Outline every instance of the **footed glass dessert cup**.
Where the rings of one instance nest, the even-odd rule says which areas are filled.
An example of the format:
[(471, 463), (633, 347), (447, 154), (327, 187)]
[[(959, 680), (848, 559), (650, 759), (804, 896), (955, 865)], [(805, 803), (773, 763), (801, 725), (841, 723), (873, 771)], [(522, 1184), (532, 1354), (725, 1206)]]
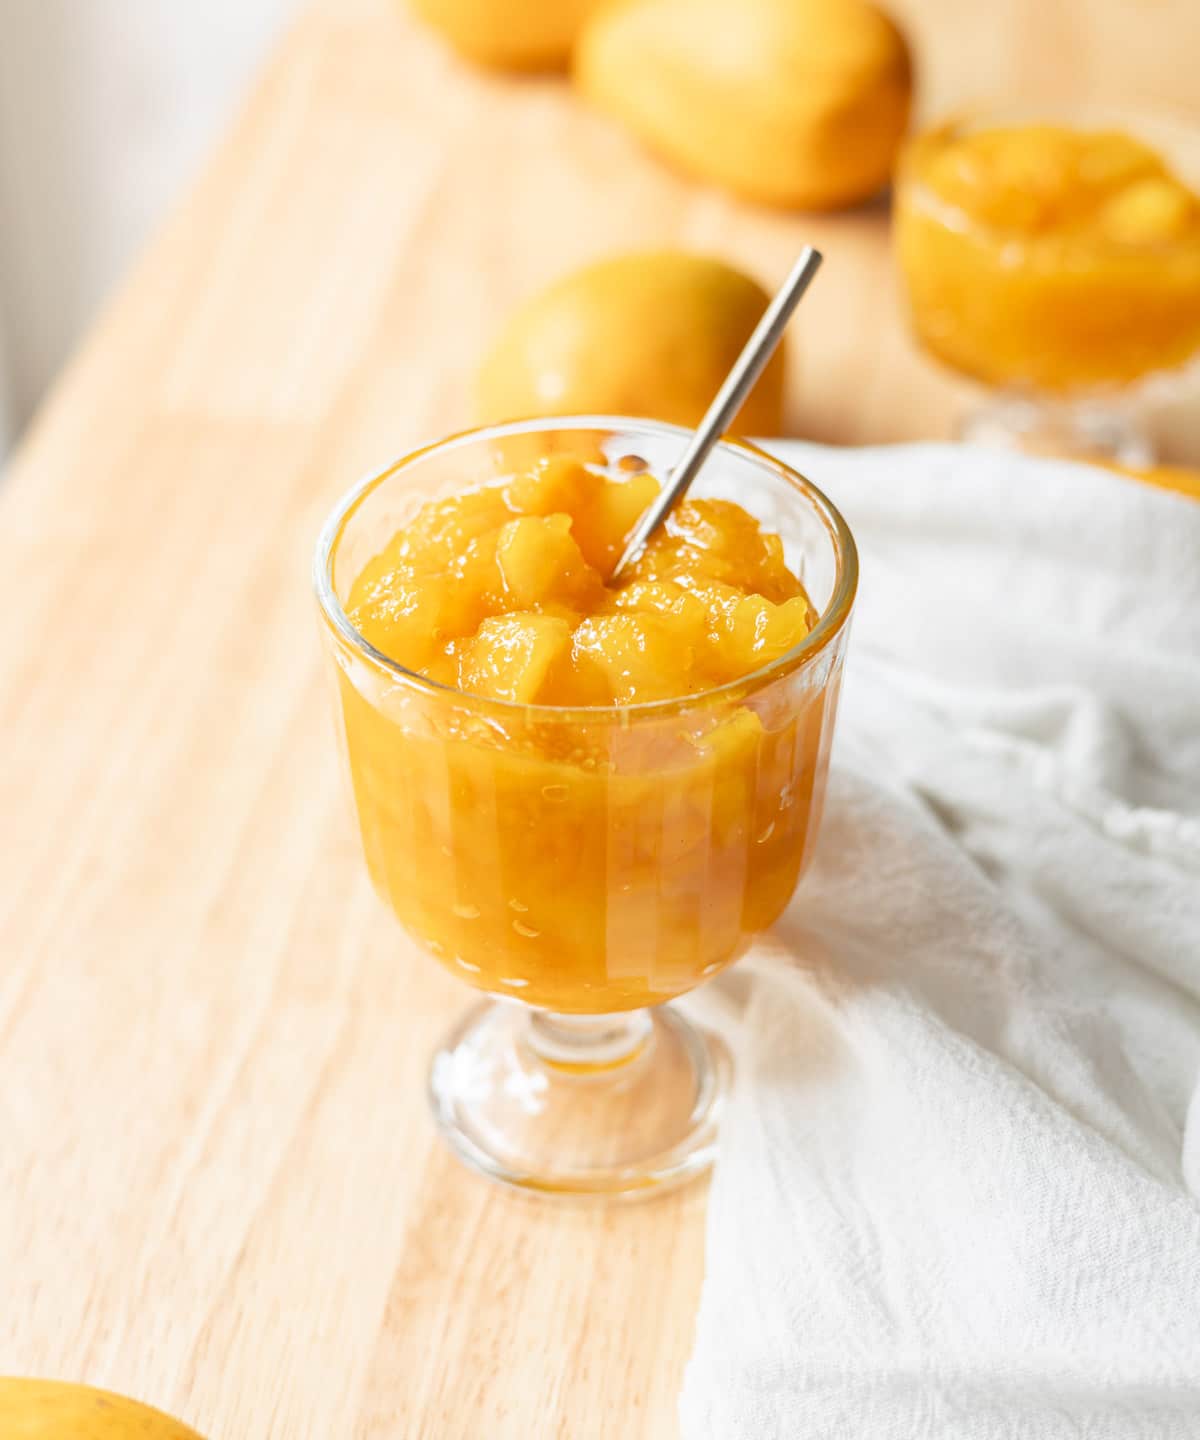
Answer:
[(991, 389), (990, 400), (967, 416), (959, 437), (1031, 451), (1136, 465), (1152, 463), (1153, 446), (1137, 418), (1139, 402), (1178, 384), (1179, 373), (1200, 354), (1200, 130), (1183, 121), (1099, 107), (1057, 112), (1013, 107), (936, 126), (912, 140), (902, 157), (896, 184), (895, 243), (914, 335), (941, 362)]
[(410, 671), (374, 647), (347, 617), (349, 592), (366, 567), (425, 503), (503, 481), (541, 456), (575, 456), (601, 475), (665, 474), (686, 444), (687, 431), (641, 420), (587, 417), (515, 423), (458, 435), (408, 456), (343, 496), (322, 530), (314, 565), (322, 628), (336, 681), (339, 724), (367, 866), (378, 893), (411, 936), (448, 971), (488, 997), (466, 1015), (434, 1053), (429, 1084), (436, 1124), (461, 1159), (491, 1178), (543, 1195), (644, 1195), (699, 1174), (710, 1165), (729, 1062), (719, 1042), (669, 1004), (730, 965), (785, 908), (812, 852), (819, 821), (857, 573), (855, 544), (840, 514), (810, 482), (750, 444), (726, 439), (714, 452), (690, 494), (735, 501), (782, 541), (784, 558), (803, 582), (817, 619), (802, 642), (744, 678), (684, 698), (573, 708), (480, 698)]

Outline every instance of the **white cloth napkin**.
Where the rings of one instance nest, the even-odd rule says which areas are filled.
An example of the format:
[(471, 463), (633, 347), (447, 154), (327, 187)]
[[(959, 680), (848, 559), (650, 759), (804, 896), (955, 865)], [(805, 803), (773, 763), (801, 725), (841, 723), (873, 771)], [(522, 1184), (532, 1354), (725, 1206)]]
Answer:
[(843, 507), (860, 544), (863, 572), (825, 823), (814, 866), (775, 933), (695, 1003), (724, 1027), (739, 1064), (709, 1204), (706, 1280), (680, 1408), (685, 1440), (1171, 1440), (1200, 1437), (1200, 503), (1098, 470), (937, 445), (851, 452), (778, 445)]

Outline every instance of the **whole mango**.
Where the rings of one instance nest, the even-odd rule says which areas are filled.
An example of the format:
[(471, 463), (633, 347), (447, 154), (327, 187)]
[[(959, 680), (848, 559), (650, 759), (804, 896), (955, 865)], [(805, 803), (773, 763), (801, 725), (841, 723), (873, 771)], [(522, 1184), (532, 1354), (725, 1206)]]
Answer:
[(833, 209), (863, 200), (887, 183), (909, 118), (913, 71), (905, 38), (889, 18), (867, 0), (632, 0), (596, 14), (584, 27), (575, 55), (575, 78), (584, 95), (623, 122), (651, 148), (686, 171), (749, 198), (785, 208)]
[(5, 1440), (200, 1440), (195, 1432), (161, 1412), (121, 1396), (85, 1386), (56, 1381), (0, 1376), (0, 1435)]
[[(769, 297), (755, 281), (720, 260), (678, 251), (632, 253), (591, 264), (557, 281), (517, 310), (483, 365), (478, 382), (478, 409), (483, 422), (582, 413), (639, 416), (695, 427), (766, 308)], [(780, 347), (734, 422), (737, 432), (772, 436), (781, 432), (785, 355)]]
[(582, 24), (606, 0), (411, 0), (416, 13), (445, 36), (457, 51), (472, 62), (493, 68), (517, 70), (564, 69)]

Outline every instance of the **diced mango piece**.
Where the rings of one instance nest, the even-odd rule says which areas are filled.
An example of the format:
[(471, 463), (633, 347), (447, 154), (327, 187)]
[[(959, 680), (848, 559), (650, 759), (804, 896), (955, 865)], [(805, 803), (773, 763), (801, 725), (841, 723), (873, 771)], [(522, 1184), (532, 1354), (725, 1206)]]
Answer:
[(1181, 186), (1168, 179), (1144, 179), (1117, 192), (1104, 207), (1099, 220), (1104, 232), (1119, 243), (1131, 245), (1150, 245), (1171, 242), (1186, 231), (1193, 217), (1194, 209), (1192, 198)]
[(733, 675), (741, 674), (770, 663), (787, 653), (806, 638), (812, 627), (810, 608), (805, 597), (795, 597), (778, 606), (758, 595), (750, 595), (739, 601), (734, 617), (728, 651)]
[(500, 531), (496, 547), (497, 563), (509, 606), (521, 609), (539, 608), (551, 604), (567, 606), (598, 603), (603, 591), (597, 575), (587, 564), (571, 532), (571, 517), (564, 513), (545, 517), (525, 516), (508, 522)]
[(670, 618), (640, 612), (593, 616), (583, 621), (576, 630), (573, 647), (575, 664), (585, 675), (602, 676), (612, 700), (618, 703), (639, 703), (686, 695), (694, 688), (693, 671), (694, 649), (682, 643)]
[(700, 579), (687, 575), (681, 575), (678, 584), (687, 586), (688, 592), (704, 605), (708, 618), (708, 625), (711, 636), (715, 639), (730, 632), (737, 607), (745, 593), (737, 586), (714, 580)]
[(659, 493), (659, 482), (647, 471), (623, 479), (606, 481), (588, 497), (575, 513), (574, 532), (581, 549), (589, 561), (606, 579), (619, 559), (626, 543), (638, 520)]
[(437, 582), (419, 583), (402, 570), (393, 570), (374, 577), (371, 587), (347, 613), (351, 622), (381, 653), (413, 670), (423, 670), (436, 653), (449, 597), (447, 585)]
[(397, 535), (398, 555), (423, 570), (434, 571), (450, 566), (471, 540), (496, 530), (512, 516), (501, 488), (493, 485), (433, 502), (422, 508), (412, 522)]
[(540, 459), (529, 471), (510, 480), (505, 491), (508, 502), (519, 514), (545, 516), (558, 513), (576, 515), (605, 484), (604, 478), (570, 456), (548, 456)]
[(485, 619), (474, 637), (463, 644), (458, 653), (459, 666), (458, 685), (464, 692), (489, 698), (528, 704), (535, 703), (551, 669), (560, 658), (568, 653), (571, 642), (571, 626), (561, 617), (527, 613), (511, 613)]
[(1084, 135), (1082, 153), (1078, 162), (1078, 178), (1082, 185), (1098, 192), (1112, 192), (1137, 180), (1162, 173), (1162, 164), (1152, 149), (1134, 137), (1113, 131)]
[(739, 708), (722, 720), (716, 727), (699, 737), (695, 742), (698, 748), (709, 754), (720, 764), (729, 765), (735, 777), (743, 769), (746, 759), (752, 757), (762, 737), (762, 722), (752, 709)]
[(754, 591), (778, 602), (798, 593), (799, 583), (786, 567), (779, 537), (765, 537), (755, 519), (731, 501), (702, 499), (681, 503), (651, 540), (631, 570), (633, 579), (677, 578), (683, 583), (703, 584), (712, 581), (736, 586), (743, 591)]
[(673, 580), (658, 581), (637, 581), (612, 593), (610, 602), (612, 610), (625, 611), (639, 611), (672, 617), (678, 632), (685, 643), (697, 646), (703, 642), (710, 629), (708, 607), (702, 599)]

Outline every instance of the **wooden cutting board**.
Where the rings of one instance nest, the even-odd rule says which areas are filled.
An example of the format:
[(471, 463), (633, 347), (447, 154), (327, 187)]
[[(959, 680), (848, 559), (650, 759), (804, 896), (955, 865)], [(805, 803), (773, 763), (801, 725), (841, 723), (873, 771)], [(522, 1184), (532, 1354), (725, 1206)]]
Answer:
[[(0, 1277), (0, 1370), (85, 1379), (149, 1399), (225, 1440), (340, 1440), (344, 1437), (669, 1437), (702, 1274), (703, 1187), (627, 1210), (554, 1209), (498, 1192), (460, 1170), (435, 1141), (422, 1096), (427, 1051), (468, 997), (405, 940), (370, 895), (343, 806), (307, 584), (310, 547), (331, 500), (364, 470), (467, 419), (468, 382), (482, 347), (511, 304), (560, 270), (617, 247), (679, 244), (721, 252), (774, 284), (805, 240), (830, 257), (800, 323), (789, 415), (796, 434), (854, 444), (944, 434), (963, 394), (912, 352), (900, 326), (882, 203), (833, 218), (770, 215), (668, 175), (554, 80), (501, 80), (467, 72), (426, 33), (377, 0), (329, 0), (302, 19), (273, 58), (234, 130), (85, 343), (25, 442), (0, 499), (0, 827)], [(1200, 18), (1193, 0), (1154, 3), (907, 0), (931, 108), (983, 92), (1117, 89), (1136, 98), (1192, 100)], [(1194, 401), (1159, 417), (1176, 456), (1198, 459)]]

